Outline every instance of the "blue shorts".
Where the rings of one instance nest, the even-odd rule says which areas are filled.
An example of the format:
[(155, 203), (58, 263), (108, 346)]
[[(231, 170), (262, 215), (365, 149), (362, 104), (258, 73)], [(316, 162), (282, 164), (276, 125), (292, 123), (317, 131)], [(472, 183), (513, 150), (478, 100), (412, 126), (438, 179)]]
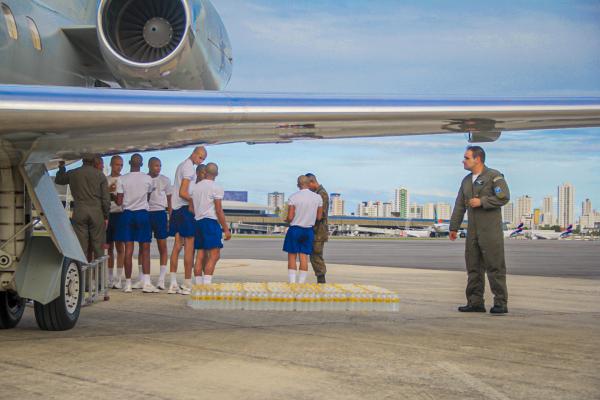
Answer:
[(119, 227), (120, 219), (123, 212), (117, 212), (113, 213), (110, 213), (109, 216), (107, 228), (106, 233), (106, 243), (112, 243), (116, 241), (115, 237), (116, 238)]
[(197, 251), (201, 249), (206, 250), (218, 248), (223, 248), (222, 235), (222, 229), (218, 221), (210, 218), (203, 218), (203, 219), (195, 221), (195, 228), (196, 226), (195, 235), (194, 247)]
[(169, 236), (168, 229), (167, 230), (168, 225), (168, 221), (166, 209), (161, 211), (150, 211), (149, 213), (151, 230), (155, 238), (160, 240), (165, 239)]
[(288, 230), (284, 240), (283, 251), (290, 253), (301, 253), (309, 255), (312, 254), (313, 249), (314, 233), (313, 228), (305, 228), (297, 226), (291, 226)]
[(170, 223), (170, 228), (169, 235), (174, 237), (177, 233), (182, 237), (194, 237), (195, 233), (195, 222), (194, 215), (189, 211), (188, 206), (183, 206), (178, 209), (172, 211)]
[(116, 241), (129, 242), (150, 243), (152, 238), (151, 233), (149, 213), (147, 210), (137, 210), (139, 211), (124, 210), (120, 219), (118, 232), (115, 238)]

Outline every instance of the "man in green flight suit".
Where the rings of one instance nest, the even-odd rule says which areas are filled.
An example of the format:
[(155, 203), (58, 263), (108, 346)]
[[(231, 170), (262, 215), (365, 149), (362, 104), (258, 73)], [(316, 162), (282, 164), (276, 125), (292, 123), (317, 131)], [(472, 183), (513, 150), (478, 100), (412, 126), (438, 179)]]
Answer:
[(103, 173), (94, 166), (97, 155), (83, 155), (83, 166), (66, 172), (64, 161), (59, 163), (59, 168), (54, 183), (62, 185), (70, 185), (71, 192), (74, 200), (74, 208), (72, 218), (73, 228), (85, 254), (90, 246), (93, 254), (88, 254), (89, 262), (94, 258), (101, 257), (104, 253), (103, 247), (105, 240), (105, 233), (110, 207), (110, 197), (106, 178)]
[(450, 228), (450, 240), (455, 241), (466, 211), (468, 216), (468, 228), (467, 232), (465, 256), (468, 279), (466, 291), (467, 305), (457, 308), (462, 312), (486, 312), (484, 304), (485, 275), (486, 271), (489, 283), (494, 296), (494, 305), (489, 312), (493, 314), (504, 314), (508, 312), (507, 304), (508, 296), (506, 282), (506, 268), (504, 250), (504, 239), (502, 222), (501, 207), (508, 203), (510, 199), (509, 189), (503, 175), (499, 172), (485, 166), (485, 151), (480, 146), (469, 146), (465, 152), (463, 163), (465, 169), (472, 172), (463, 179), (460, 187), (451, 219)]
[(328, 220), (329, 196), (327, 192), (317, 180), (316, 176), (310, 172), (305, 175), (309, 180), (309, 189), (315, 193), (321, 196), (323, 202), (322, 213), (322, 220), (317, 220), (313, 228), (314, 232), (313, 251), (310, 257), (311, 264), (315, 273), (318, 283), (323, 284), (327, 282), (325, 276), (327, 271), (325, 262), (323, 257), (324, 245), (328, 240), (329, 233), (328, 228)]

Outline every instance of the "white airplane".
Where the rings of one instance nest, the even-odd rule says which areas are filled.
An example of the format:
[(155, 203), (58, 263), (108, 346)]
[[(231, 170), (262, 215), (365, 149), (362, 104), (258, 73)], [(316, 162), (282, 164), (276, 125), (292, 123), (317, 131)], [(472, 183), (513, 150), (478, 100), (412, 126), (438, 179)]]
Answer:
[[(220, 92), (232, 76), (233, 56), (226, 29), (210, 0), (0, 0), (0, 176), (2, 180), (0, 239), (0, 329), (16, 327), (22, 316), (26, 299), (33, 299), (37, 325), (45, 330), (65, 330), (74, 327), (79, 317), (83, 292), (82, 269), (87, 262), (48, 173), (60, 160), (77, 161), (83, 153), (98, 153), (105, 156), (125, 152), (157, 150), (202, 144), (245, 142), (250, 144), (288, 142), (298, 139), (309, 139), (430, 134), (469, 133), (469, 142), (497, 141), (503, 131), (589, 127), (600, 126), (600, 98), (582, 98), (416, 99), (382, 96), (338, 96)], [(32, 203), (38, 211), (50, 237), (33, 236)]]
[(515, 230), (505, 230), (504, 233), (504, 237), (507, 238), (513, 238), (524, 235), (524, 223), (520, 223)]
[(571, 223), (567, 228), (567, 229), (561, 232), (556, 232), (548, 230), (533, 230), (528, 233), (532, 239), (549, 240), (558, 240), (567, 238), (573, 234), (573, 226)]
[(431, 237), (432, 233), (432, 229), (407, 229), (403, 231), (406, 237), (419, 238), (427, 238)]

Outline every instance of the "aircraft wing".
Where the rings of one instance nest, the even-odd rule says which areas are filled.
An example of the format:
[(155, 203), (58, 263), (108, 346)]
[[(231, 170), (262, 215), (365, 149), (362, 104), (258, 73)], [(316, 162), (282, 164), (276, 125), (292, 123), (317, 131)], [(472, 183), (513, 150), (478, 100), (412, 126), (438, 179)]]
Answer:
[(588, 127), (600, 126), (600, 98), (434, 99), (410, 99), (394, 97), (235, 93), (199, 91), (136, 90), (40, 86), (0, 85), (0, 140), (4, 148), (29, 149), (27, 162), (47, 162), (58, 159), (78, 159), (82, 153), (93, 152), (105, 155), (135, 151), (156, 150), (202, 144), (245, 142), (251, 144), (289, 142), (293, 140), (436, 134), (469, 132), (472, 142), (496, 141), (502, 131)]

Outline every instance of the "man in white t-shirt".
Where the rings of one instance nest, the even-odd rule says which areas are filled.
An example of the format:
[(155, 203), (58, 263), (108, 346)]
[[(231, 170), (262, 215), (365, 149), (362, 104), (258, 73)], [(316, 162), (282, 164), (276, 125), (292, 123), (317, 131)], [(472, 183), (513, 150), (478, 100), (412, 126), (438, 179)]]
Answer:
[[(165, 289), (165, 278), (167, 270), (167, 261), (168, 257), (167, 240), (166, 240), (169, 235), (168, 226), (168, 217), (171, 213), (171, 200), (173, 189), (170, 179), (164, 175), (160, 174), (162, 165), (161, 160), (156, 157), (151, 157), (148, 163), (149, 171), (149, 175), (153, 180), (155, 189), (151, 194), (149, 200), (149, 213), (151, 230), (155, 239), (156, 239), (159, 252), (160, 266), (160, 272), (157, 287), (160, 291)], [(142, 249), (140, 246), (140, 255), (137, 262), (142, 259)]]
[[(174, 244), (170, 259), (170, 265), (171, 281), (168, 292), (170, 294), (191, 294), (191, 279), (194, 251), (194, 233), (195, 229), (194, 216), (188, 209), (190, 198), (189, 189), (190, 185), (196, 181), (196, 173), (195, 166), (202, 163), (208, 154), (203, 146), (200, 146), (195, 148), (191, 155), (177, 167), (174, 182), (174, 188), (172, 196), (172, 212), (170, 220), (170, 235), (175, 237)], [(176, 276), (178, 265), (178, 257), (183, 246), (184, 248), (184, 267), (185, 279), (184, 283), (181, 287), (178, 285)]]
[[(110, 159), (111, 174), (106, 177), (111, 199), (109, 216), (106, 234), (106, 241), (108, 248), (108, 262), (109, 288), (122, 289), (121, 278), (123, 274), (124, 258), (124, 243), (115, 240), (119, 226), (119, 220), (123, 211), (122, 207), (116, 204), (117, 191), (117, 183), (123, 167), (123, 157), (116, 155)], [(116, 249), (116, 260), (117, 272), (115, 276), (114, 272), (115, 256), (114, 255)]]
[(314, 237), (313, 227), (316, 221), (322, 219), (323, 207), (323, 201), (321, 197), (309, 189), (309, 178), (304, 175), (298, 177), (297, 184), (299, 191), (290, 196), (288, 203), (287, 221), (290, 225), (284, 241), (283, 251), (288, 252), (288, 275), (290, 283), (296, 283), (297, 259), (300, 258), (300, 269), (298, 279), (298, 283), (306, 283), (308, 267), (308, 257), (312, 252)]
[[(220, 250), (223, 246), (223, 232), (226, 241), (231, 239), (231, 234), (225, 218), (222, 206), (222, 200), (224, 196), (224, 190), (214, 182), (218, 174), (218, 166), (214, 163), (208, 163), (204, 170), (203, 179), (191, 187), (190, 193), (192, 200), (189, 207), (194, 214), (196, 228), (194, 247), (197, 251), (195, 267), (196, 284), (211, 284), (215, 268), (220, 256)], [(202, 275), (204, 265), (204, 277)]]
[(142, 280), (144, 284), (142, 289), (144, 293), (155, 293), (159, 291), (150, 281), (150, 252), (151, 234), (148, 199), (154, 188), (154, 182), (150, 176), (140, 171), (143, 164), (143, 157), (139, 154), (133, 154), (129, 162), (131, 172), (119, 178), (117, 186), (117, 204), (122, 206), (124, 210), (122, 214), (116, 240), (125, 242), (125, 257), (124, 261), (126, 281), (124, 291), (128, 293), (132, 292), (132, 283), (131, 283), (134, 242), (137, 242), (142, 249), (142, 265), (143, 271)]

